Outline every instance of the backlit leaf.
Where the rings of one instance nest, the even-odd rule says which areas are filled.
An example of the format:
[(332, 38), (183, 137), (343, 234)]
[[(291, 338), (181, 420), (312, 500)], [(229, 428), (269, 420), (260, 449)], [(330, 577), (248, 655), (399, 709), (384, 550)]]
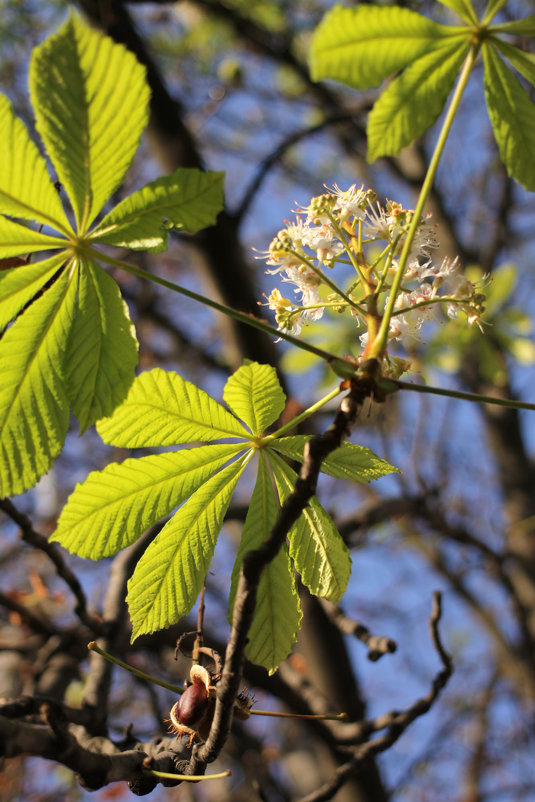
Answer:
[(405, 70), (384, 91), (374, 105), (368, 119), (367, 133), (368, 137), (368, 158), (370, 162), (381, 156), (396, 155), (429, 128), (441, 113), (469, 47), (469, 42), (448, 42), (446, 46), (438, 48), (420, 58)]
[(115, 410), (113, 416), (99, 421), (97, 429), (104, 441), (113, 445), (129, 448), (172, 445), (200, 441), (210, 441), (226, 438), (249, 438), (249, 434), (239, 421), (205, 392), (176, 374), (156, 368), (137, 377), (132, 385), (125, 401)]
[(52, 237), (23, 225), (0, 215), (0, 258), (58, 248), (65, 248), (66, 244), (66, 240), (56, 237)]
[(477, 24), (477, 16), (472, 5), (471, 0), (437, 0), (443, 5), (454, 11), (464, 20), (469, 23)]
[[(322, 461), (320, 471), (336, 478), (360, 482), (368, 482), (393, 472), (399, 472), (399, 470), (374, 454), (371, 450), (355, 444), (346, 442)], [(302, 461), (304, 444), (311, 436), (293, 436), (278, 438), (270, 443), (271, 448), (297, 461)]]
[(62, 254), (54, 256), (47, 260), (33, 264), (24, 265), (0, 272), (0, 332), (21, 311), (30, 300), (38, 295), (42, 289), (58, 270), (64, 258)]
[[(304, 583), (314, 595), (336, 602), (340, 600), (346, 589), (351, 570), (351, 559), (348, 550), (330, 517), (314, 496), (288, 534), (290, 555)], [(284, 501), (294, 488), (297, 475), (281, 458), (271, 452), (269, 456), (281, 500)]]
[(63, 383), (63, 347), (71, 315), (65, 304), (65, 293), (68, 281), (68, 272), (64, 271), (54, 283), (4, 334), (0, 342), (0, 474), (0, 497), (20, 493), (31, 487), (51, 466), (63, 445), (69, 422), (68, 402)]
[(488, 112), (499, 150), (501, 158), (509, 175), (528, 190), (535, 190), (535, 161), (533, 157), (535, 150), (535, 106), (528, 94), (491, 46), (483, 45), (484, 65), (484, 81)]
[[(262, 665), (272, 674), (290, 652), (297, 636), (302, 615), (287, 547), (285, 543), (274, 560), (269, 563), (262, 573), (258, 587), (255, 613), (249, 632), (246, 653), (250, 660), (256, 664)], [(278, 514), (279, 507), (267, 468), (265, 455), (260, 453), (257, 479), (244, 525), (235, 564), (233, 569), (229, 605), (229, 621), (231, 621), (238, 580), (244, 554), (260, 546), (267, 538)]]
[(141, 558), (128, 585), (127, 601), (133, 626), (132, 640), (143, 634), (163, 629), (175, 624), (190, 611), (203, 585), (213, 554), (225, 513), (239, 478), (245, 466), (246, 460), (242, 459), (226, 467), (206, 482), (196, 491), (163, 528)]
[(72, 291), (76, 293), (76, 310), (71, 326), (66, 357), (66, 372), (69, 396), (74, 414), (79, 421), (82, 432), (102, 417), (110, 415), (118, 404), (123, 401), (134, 378), (138, 347), (134, 328), (116, 282), (96, 264), (85, 260), (80, 263), (77, 282), (73, 282)]
[(272, 366), (255, 362), (242, 365), (228, 380), (223, 391), (223, 399), (232, 411), (247, 424), (253, 434), (258, 435), (262, 434), (265, 429), (277, 419), (284, 409), (286, 397), (280, 385), (276, 371)]
[(144, 68), (130, 51), (81, 22), (76, 15), (72, 14), (57, 33), (49, 38), (33, 51), (30, 67), (30, 93), (36, 116), (37, 127), (60, 179), (71, 200), (80, 232), (84, 233), (110, 196), (118, 187), (136, 152), (141, 134), (147, 123), (149, 94)]
[(48, 224), (60, 231), (67, 232), (72, 230), (64, 211), (58, 194), (48, 173), (45, 161), (39, 152), (22, 121), (15, 116), (11, 104), (5, 96), (0, 95), (0, 190), (0, 212), (22, 218)]
[(223, 207), (223, 172), (205, 172), (195, 169), (178, 168), (173, 174), (159, 178), (119, 203), (101, 222), (90, 236), (96, 241), (134, 249), (144, 249), (156, 252), (167, 249), (168, 230), (184, 230), (192, 234), (215, 223), (217, 215)]
[(144, 531), (178, 506), (231, 457), (239, 447), (218, 444), (125, 460), (121, 463), (112, 463), (101, 471), (91, 472), (85, 481), (76, 486), (60, 516), (57, 529), (51, 539), (57, 541), (72, 553), (95, 560), (112, 555), (137, 539)]
[(444, 43), (445, 37), (465, 35), (467, 30), (441, 25), (410, 10), (394, 6), (381, 8), (366, 6), (351, 8), (335, 6), (325, 16), (315, 31), (312, 42), (311, 57), (311, 73), (314, 80), (329, 78), (358, 89), (377, 87), (384, 79), (415, 61), (438, 45)]

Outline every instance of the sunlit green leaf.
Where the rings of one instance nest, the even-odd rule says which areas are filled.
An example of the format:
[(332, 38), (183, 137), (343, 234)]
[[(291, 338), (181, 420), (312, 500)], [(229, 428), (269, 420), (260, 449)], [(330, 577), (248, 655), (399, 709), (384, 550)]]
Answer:
[(128, 448), (160, 446), (201, 441), (210, 441), (226, 438), (248, 438), (250, 435), (237, 419), (201, 389), (172, 372), (167, 372), (157, 368), (139, 375), (132, 385), (125, 401), (115, 410), (113, 416), (99, 421), (97, 429), (104, 441), (113, 445)]
[(535, 161), (533, 157), (535, 150), (535, 105), (523, 87), (503, 62), (492, 46), (484, 45), (483, 50), (485, 71), (484, 82), (488, 111), (502, 160), (509, 175), (528, 190), (535, 190)]
[(96, 241), (134, 249), (144, 249), (156, 252), (164, 250), (167, 246), (168, 230), (184, 230), (192, 234), (215, 223), (217, 215), (223, 207), (223, 172), (205, 172), (195, 169), (180, 168), (172, 174), (155, 180), (121, 202), (106, 216), (90, 236)]
[(165, 526), (149, 546), (140, 560), (128, 585), (127, 601), (133, 626), (132, 640), (143, 634), (160, 630), (175, 624), (190, 611), (201, 589), (211, 561), (224, 516), (240, 475), (245, 465), (245, 460), (238, 460), (218, 473), (202, 485), (188, 500)]
[(72, 553), (95, 560), (114, 554), (131, 543), (149, 527), (168, 514), (190, 495), (231, 457), (237, 452), (238, 446), (217, 444), (138, 458), (108, 465), (104, 470), (91, 472), (85, 481), (76, 486), (60, 516), (57, 529), (52, 537)]
[(412, 11), (395, 6), (385, 7), (359, 6), (353, 9), (336, 6), (325, 15), (313, 36), (311, 54), (311, 73), (314, 80), (329, 78), (359, 89), (377, 87), (384, 79), (415, 61), (438, 45), (443, 44), (446, 36), (466, 36), (466, 30), (441, 25)]
[(532, 84), (535, 85), (535, 54), (526, 52), (495, 37), (492, 42), (510, 62), (517, 71)]
[(437, 0), (443, 5), (449, 8), (455, 12), (468, 23), (477, 23), (477, 16), (472, 5), (471, 0)]
[(469, 48), (469, 42), (457, 41), (452, 42), (447, 41), (446, 45), (426, 54), (409, 67), (387, 87), (376, 102), (369, 116), (367, 129), (368, 139), (368, 159), (371, 163), (380, 156), (395, 155), (427, 130), (435, 121), (441, 112), (458, 74), (459, 68)]
[[(331, 453), (321, 464), (321, 471), (336, 478), (360, 482), (368, 482), (393, 472), (399, 472), (398, 469), (376, 456), (371, 450), (355, 444), (345, 442), (342, 446)], [(270, 447), (278, 452), (298, 461), (302, 461), (304, 444), (311, 436), (294, 436), (279, 438), (270, 442)]]
[[(288, 655), (296, 638), (302, 616), (292, 568), (285, 543), (275, 558), (268, 564), (262, 573), (258, 588), (256, 606), (253, 621), (249, 632), (246, 653), (251, 661), (265, 667), (271, 674)], [(244, 525), (232, 577), (229, 605), (229, 621), (232, 615), (238, 579), (244, 554), (248, 551), (257, 548), (266, 540), (277, 517), (279, 507), (267, 469), (265, 455), (260, 453), (257, 479)]]
[(58, 248), (65, 248), (66, 240), (59, 238), (50, 236), (11, 220), (3, 216), (0, 216), (0, 258), (4, 258), (17, 255)]
[[(351, 559), (348, 550), (330, 517), (314, 496), (288, 534), (290, 555), (304, 583), (313, 594), (335, 602), (339, 601), (346, 589), (351, 570)], [(271, 462), (281, 501), (285, 500), (295, 486), (297, 475), (281, 458), (271, 452), (268, 457)]]
[(286, 397), (280, 385), (276, 371), (272, 366), (253, 362), (241, 366), (228, 380), (223, 391), (223, 399), (232, 411), (247, 424), (253, 434), (258, 435), (262, 434), (265, 429), (277, 419), (284, 409)]
[[(493, 33), (497, 32), (514, 35), (535, 36), (535, 14), (522, 19), (510, 21), (494, 25), (490, 28)], [(502, 5), (509, 0), (501, 0)]]
[(69, 396), (74, 414), (77, 418), (82, 432), (102, 417), (110, 415), (118, 404), (123, 401), (134, 378), (138, 347), (134, 328), (116, 282), (96, 264), (82, 259), (78, 273), (78, 282), (73, 282), (72, 290), (76, 295), (76, 310), (71, 327), (66, 356), (66, 372)]
[(57, 33), (49, 38), (33, 51), (30, 67), (30, 91), (38, 129), (59, 177), (72, 203), (79, 231), (84, 232), (120, 183), (133, 158), (148, 117), (149, 90), (145, 77), (145, 69), (130, 51), (81, 22), (76, 15), (72, 14)]
[(69, 232), (71, 228), (62, 206), (59, 196), (48, 173), (45, 161), (42, 157), (21, 120), (15, 116), (10, 103), (5, 96), (0, 95), (0, 212), (14, 216), (47, 224), (62, 232)]
[(483, 20), (483, 24), (488, 24), (492, 19), (510, 0), (489, 0), (484, 16)]
[(0, 342), (0, 474), (0, 497), (20, 493), (31, 487), (51, 466), (63, 445), (69, 422), (68, 403), (65, 392), (62, 371), (63, 346), (70, 316), (64, 302), (69, 274), (65, 271), (54, 283), (4, 334)]
[(58, 270), (64, 258), (62, 255), (55, 255), (46, 261), (16, 267), (0, 272), (0, 332), (23, 309), (30, 300), (38, 295), (42, 289)]

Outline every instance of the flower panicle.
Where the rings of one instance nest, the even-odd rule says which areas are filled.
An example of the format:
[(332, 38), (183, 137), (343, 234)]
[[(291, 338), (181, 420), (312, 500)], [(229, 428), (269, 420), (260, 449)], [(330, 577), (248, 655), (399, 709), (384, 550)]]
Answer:
[[(279, 330), (298, 336), (306, 324), (321, 318), (327, 305), (337, 312), (348, 311), (366, 331), (358, 336), (365, 357), (370, 343), (370, 332), (377, 332), (377, 323), (389, 308), (388, 340), (406, 343), (411, 340), (421, 341), (421, 332), (424, 322), (433, 318), (439, 304), (445, 305), (447, 315), (453, 319), (463, 312), (470, 326), (476, 325), (482, 330), (481, 317), (485, 310), (485, 295), (480, 290), (485, 281), (473, 283), (464, 275), (458, 258), (446, 258), (436, 265), (432, 258), (439, 245), (436, 226), (430, 214), (420, 219), (413, 234), (400, 291), (394, 301), (389, 301), (389, 290), (399, 269), (398, 260), (404, 248), (410, 226), (414, 227), (414, 211), (390, 199), (381, 206), (374, 191), (354, 184), (344, 191), (335, 183), (327, 192), (312, 198), (307, 205), (297, 206), (295, 219), (287, 222), (272, 240), (267, 251), (259, 252), (257, 258), (266, 259), (268, 274), (280, 274), (283, 282), (293, 285), (294, 300), (285, 297), (275, 288), (267, 298), (267, 304), (274, 313)], [(348, 295), (329, 276), (336, 264), (357, 272), (348, 278), (351, 288)], [(385, 369), (393, 359), (385, 354)]]

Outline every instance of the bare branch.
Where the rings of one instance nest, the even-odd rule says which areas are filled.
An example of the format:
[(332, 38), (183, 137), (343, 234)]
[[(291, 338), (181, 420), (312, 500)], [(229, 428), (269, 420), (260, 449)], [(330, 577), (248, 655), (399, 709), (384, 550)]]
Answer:
[(401, 712), (393, 712), (371, 723), (377, 730), (381, 721), (388, 721), (386, 733), (380, 737), (359, 746), (355, 751), (351, 760), (340, 766), (331, 780), (312, 793), (301, 798), (300, 802), (325, 802), (333, 798), (335, 794), (349, 778), (361, 769), (368, 759), (391, 747), (414, 720), (428, 712), (451, 676), (453, 669), (452, 659), (445, 650), (442, 643), (438, 627), (442, 612), (440, 592), (436, 591), (433, 595), (433, 604), (429, 624), (431, 639), (443, 667), (434, 677), (429, 693), (418, 700), (406, 710)]
[(0, 499), (0, 508), (20, 527), (22, 540), (29, 545), (45, 553), (53, 563), (59, 576), (63, 579), (71, 590), (76, 599), (75, 613), (84, 624), (95, 634), (102, 632), (102, 623), (99, 619), (88, 612), (86, 598), (78, 579), (66, 564), (58, 548), (43, 535), (35, 530), (29, 517), (19, 511), (9, 498)]
[(384, 636), (373, 635), (367, 627), (361, 623), (348, 617), (339, 606), (325, 600), (321, 600), (321, 604), (334, 624), (345, 634), (355, 637), (362, 642), (368, 647), (368, 659), (373, 662), (377, 661), (386, 654), (393, 653), (397, 650), (397, 644), (393, 640)]

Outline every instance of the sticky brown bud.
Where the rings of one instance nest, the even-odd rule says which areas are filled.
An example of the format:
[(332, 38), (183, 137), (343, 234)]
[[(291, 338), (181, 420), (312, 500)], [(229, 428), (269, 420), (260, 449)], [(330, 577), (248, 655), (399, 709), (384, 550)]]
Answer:
[(184, 692), (174, 707), (174, 713), (179, 722), (183, 725), (190, 727), (194, 727), (197, 723), (201, 721), (206, 711), (209, 701), (209, 693), (205, 685), (200, 681), (194, 681)]

